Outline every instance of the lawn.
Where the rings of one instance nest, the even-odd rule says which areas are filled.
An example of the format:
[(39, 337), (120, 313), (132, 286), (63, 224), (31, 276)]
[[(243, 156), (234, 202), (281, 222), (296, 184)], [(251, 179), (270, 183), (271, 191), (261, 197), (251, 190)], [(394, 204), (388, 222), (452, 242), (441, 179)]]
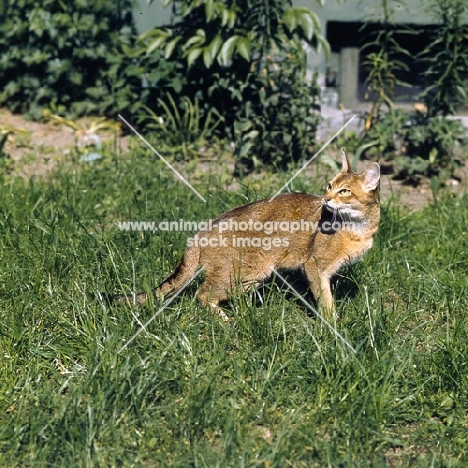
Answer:
[[(135, 149), (129, 153), (108, 152), (100, 163), (60, 166), (46, 177), (26, 181), (8, 175), (3, 178), (0, 202), (1, 247), (0, 338), (0, 466), (118, 466), (179, 467), (468, 466), (468, 197), (442, 196), (438, 203), (410, 215), (395, 199), (383, 204), (381, 229), (371, 252), (359, 263), (342, 272), (335, 286), (339, 316), (335, 327), (350, 346), (335, 336), (279, 281), (270, 282), (261, 290), (261, 301), (256, 294), (234, 297), (225, 312), (234, 320), (226, 323), (195, 302), (196, 283), (162, 312), (126, 347), (127, 343), (160, 308), (159, 302), (140, 307), (107, 308), (97, 300), (98, 292), (117, 293), (151, 289), (172, 271), (184, 248), (187, 232), (123, 232), (116, 225), (121, 221), (205, 220), (240, 204), (272, 195), (281, 186), (268, 183), (243, 184), (237, 191), (225, 191), (223, 181), (213, 173), (191, 181), (208, 202), (204, 203), (149, 151)], [(299, 178), (293, 189), (320, 192), (324, 181)]]

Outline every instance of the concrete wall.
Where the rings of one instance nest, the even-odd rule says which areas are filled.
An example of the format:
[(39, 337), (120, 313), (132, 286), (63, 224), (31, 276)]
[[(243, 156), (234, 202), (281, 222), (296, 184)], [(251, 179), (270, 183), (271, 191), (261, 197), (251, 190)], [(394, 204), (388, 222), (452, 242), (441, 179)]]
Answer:
[[(337, 21), (350, 21), (377, 20), (382, 19), (382, 0), (326, 0), (322, 7), (317, 0), (296, 0), (295, 3), (302, 6), (307, 6), (316, 12), (321, 17), (323, 24), (330, 20)], [(392, 0), (387, 1), (393, 14), (396, 22), (406, 22), (419, 23), (430, 22), (430, 14), (424, 12), (425, 7), (422, 0), (406, 0), (403, 2)]]
[(147, 6), (147, 0), (138, 0), (138, 6), (134, 9), (133, 13), (138, 33), (142, 33), (152, 28), (165, 24), (169, 24), (171, 21), (171, 7), (165, 8), (162, 5), (160, 0), (154, 0), (151, 6)]
[[(325, 4), (321, 6), (319, 1), (315, 0), (294, 0), (295, 5), (309, 7), (318, 15), (321, 21), (322, 31), (325, 35), (328, 21), (356, 22), (375, 21), (383, 20), (382, 0), (325, 0)], [(431, 14), (424, 5), (428, 3), (421, 0), (406, 0), (402, 2), (394, 0), (388, 0), (389, 5), (395, 22), (419, 24), (425, 24), (434, 22)], [(323, 54), (309, 54), (308, 61), (309, 68), (324, 72), (327, 61)], [(335, 56), (331, 58), (332, 66), (337, 66), (339, 58)]]
[[(364, 83), (358, 81), (356, 77), (359, 70), (359, 55), (356, 43), (346, 44), (346, 39), (340, 41), (342, 49), (334, 51), (328, 59), (323, 53), (316, 54), (308, 53), (308, 66), (311, 72), (318, 71), (323, 78), (327, 66), (338, 75), (337, 89), (339, 96), (338, 100), (347, 107), (355, 107), (359, 102), (359, 97), (363, 97), (365, 90)], [(321, 6), (319, 0), (295, 0), (294, 4), (311, 8), (321, 18), (322, 32), (326, 37), (327, 29), (327, 23), (331, 21), (335, 22), (352, 23), (377, 22), (383, 20), (382, 0), (325, 0), (325, 4)], [(392, 20), (396, 23), (404, 23), (413, 25), (436, 24), (437, 20), (428, 4), (429, 0), (387, 0)], [(421, 90), (415, 87), (396, 89), (395, 98), (404, 101), (411, 100)], [(465, 15), (465, 21), (468, 22), (468, 10)], [(418, 34), (413, 40), (418, 42)], [(401, 97), (397, 97), (400, 92)]]

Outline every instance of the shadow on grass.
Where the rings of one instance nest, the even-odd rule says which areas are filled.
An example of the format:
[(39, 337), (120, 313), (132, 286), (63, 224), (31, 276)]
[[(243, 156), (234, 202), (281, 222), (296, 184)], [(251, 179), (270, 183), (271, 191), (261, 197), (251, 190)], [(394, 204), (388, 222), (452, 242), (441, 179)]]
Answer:
[[(286, 300), (291, 303), (295, 303), (299, 308), (305, 311), (307, 315), (313, 318), (315, 317), (314, 312), (303, 303), (297, 296), (296, 292), (314, 309), (318, 309), (318, 304), (311, 291), (307, 280), (304, 274), (299, 270), (281, 271), (287, 283), (277, 276), (273, 275), (259, 286), (249, 291), (241, 292), (240, 294), (250, 296), (251, 303), (256, 307), (262, 307), (268, 297), (276, 291), (283, 293)], [(358, 287), (356, 282), (352, 277), (347, 274), (345, 269), (344, 275), (336, 275), (332, 280), (332, 290), (334, 298), (337, 301), (347, 298), (354, 298), (358, 292)], [(195, 296), (203, 283), (203, 278), (198, 278), (182, 291), (174, 301), (176, 303), (185, 298), (191, 298)], [(115, 295), (107, 293), (99, 293), (98, 300), (103, 299), (106, 306), (117, 306), (112, 299)], [(234, 293), (233, 297), (221, 302), (221, 307), (230, 310), (234, 308), (236, 299)], [(153, 299), (155, 309), (159, 309), (164, 302)], [(290, 286), (295, 289), (293, 291)]]

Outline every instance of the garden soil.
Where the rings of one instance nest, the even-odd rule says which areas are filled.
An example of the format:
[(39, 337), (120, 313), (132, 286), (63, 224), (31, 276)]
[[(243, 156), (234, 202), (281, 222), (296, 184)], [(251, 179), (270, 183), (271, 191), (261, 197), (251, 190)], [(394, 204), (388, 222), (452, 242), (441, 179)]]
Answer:
[[(74, 148), (82, 143), (83, 137), (83, 132), (78, 132), (65, 125), (48, 122), (29, 121), (20, 115), (15, 115), (5, 109), (0, 109), (0, 129), (10, 128), (15, 130), (3, 150), (11, 159), (10, 169), (13, 173), (25, 178), (35, 177), (46, 177), (57, 165), (70, 163), (77, 157)], [(419, 180), (417, 184), (407, 184), (394, 178), (391, 167), (382, 166), (381, 193), (381, 199), (384, 201), (393, 196), (411, 211), (418, 210), (422, 208), (433, 200), (433, 193), (429, 180), (423, 178)], [(103, 133), (100, 137), (104, 143), (114, 144), (124, 153), (134, 144), (141, 143), (135, 135), (116, 136), (111, 133)], [(458, 194), (468, 191), (468, 160), (464, 166), (455, 173), (455, 178), (448, 181), (446, 189)], [(84, 119), (74, 122), (84, 129), (89, 122)], [(358, 172), (363, 171), (368, 162), (360, 161), (357, 168)], [(339, 154), (330, 147), (327, 154), (335, 152), (338, 160)], [(234, 189), (239, 185), (235, 183), (230, 185)]]

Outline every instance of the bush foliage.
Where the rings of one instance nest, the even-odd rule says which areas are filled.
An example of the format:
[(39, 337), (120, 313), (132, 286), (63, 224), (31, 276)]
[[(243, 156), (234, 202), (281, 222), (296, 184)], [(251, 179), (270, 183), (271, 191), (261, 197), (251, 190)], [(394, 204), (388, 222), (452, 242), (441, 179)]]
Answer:
[(393, 94), (395, 84), (406, 85), (396, 78), (398, 72), (407, 67), (399, 58), (410, 55), (409, 51), (397, 43), (393, 38), (398, 29), (393, 21), (391, 8), (392, 0), (381, 0), (383, 16), (380, 29), (386, 33), (368, 38), (362, 50), (368, 52), (363, 61), (368, 73), (366, 82), (369, 93), (373, 93), (374, 101), (371, 110), (365, 114), (365, 128), (359, 151), (372, 156), (379, 156), (394, 159), (397, 173), (406, 177), (412, 178), (414, 174), (423, 174), (427, 176), (437, 176), (441, 182), (452, 176), (454, 171), (460, 164), (458, 148), (468, 146), (465, 128), (460, 121), (451, 119), (459, 106), (467, 102), (467, 85), (465, 80), (468, 61), (467, 43), (468, 27), (462, 23), (463, 15), (468, 9), (465, 0), (427, 0), (427, 6), (432, 16), (439, 25), (437, 30), (427, 25), (427, 35), (431, 38), (427, 47), (414, 58), (425, 66), (425, 82), (423, 91), (418, 97), (424, 102), (415, 106), (415, 110), (411, 113), (394, 109)]
[(94, 2), (83, 0), (64, 1), (46, 0), (39, 2), (32, 0), (5, 0), (3, 6), (3, 16), (0, 22), (0, 102), (17, 112), (28, 113), (33, 117), (40, 117), (43, 108), (49, 107), (58, 113), (72, 115), (96, 114), (115, 115), (119, 110), (130, 107), (135, 99), (135, 90), (141, 88), (141, 76), (144, 71), (132, 58), (133, 36), (135, 32), (132, 23), (131, 8), (134, 0), (102, 0)]
[[(119, 0), (118, 5), (107, 0), (92, 3), (82, 0), (69, 2), (46, 0), (39, 5), (34, 0), (7, 1), (3, 9), (5, 14), (0, 24), (0, 45), (5, 50), (0, 59), (0, 102), (17, 112), (27, 113), (34, 118), (40, 118), (45, 107), (60, 115), (75, 116), (95, 114), (116, 116), (119, 111), (134, 115), (145, 105), (148, 113), (138, 113), (139, 123), (158, 134), (165, 130), (167, 121), (174, 115), (196, 116), (188, 122), (191, 140), (197, 131), (209, 138), (215, 135), (236, 143), (236, 153), (240, 162), (250, 168), (267, 163), (284, 168), (289, 162), (300, 160), (313, 142), (318, 119), (314, 111), (319, 87), (306, 81), (306, 45), (316, 50), (327, 45), (321, 34), (318, 18), (308, 8), (293, 8), (291, 1), (273, 0), (254, 2), (247, 0), (164, 0), (166, 5), (172, 4), (174, 20), (172, 25), (150, 30), (140, 38), (136, 38), (131, 16), (132, 0)], [(181, 136), (186, 128), (170, 128)], [(186, 114), (186, 109), (196, 109), (197, 113)], [(184, 149), (183, 157), (192, 153)]]
[(428, 7), (435, 21), (441, 26), (436, 30), (430, 29), (431, 41), (418, 58), (425, 64), (425, 88), (421, 96), (427, 108), (427, 114), (431, 117), (439, 115), (445, 116), (455, 114), (459, 105), (468, 103), (466, 76), (468, 65), (468, 26), (464, 21), (464, 16), (468, 11), (468, 3), (464, 0), (429, 0)]
[(217, 128), (218, 133), (236, 143), (236, 154), (241, 162), (247, 160), (248, 166), (269, 163), (284, 167), (288, 162), (301, 159), (308, 145), (312, 143), (318, 119), (312, 112), (318, 92), (316, 86), (309, 87), (306, 78), (306, 59), (303, 47), (306, 43), (315, 50), (327, 44), (320, 33), (319, 21), (315, 14), (307, 8), (293, 8), (290, 1), (274, 0), (255, 2), (248, 0), (165, 0), (166, 5), (172, 4), (176, 19), (173, 24), (151, 30), (142, 37), (146, 44), (145, 53), (150, 56), (163, 54), (176, 74), (149, 73), (147, 77), (151, 86), (175, 91), (185, 99), (199, 102), (206, 116), (209, 110), (216, 110), (222, 122)]

